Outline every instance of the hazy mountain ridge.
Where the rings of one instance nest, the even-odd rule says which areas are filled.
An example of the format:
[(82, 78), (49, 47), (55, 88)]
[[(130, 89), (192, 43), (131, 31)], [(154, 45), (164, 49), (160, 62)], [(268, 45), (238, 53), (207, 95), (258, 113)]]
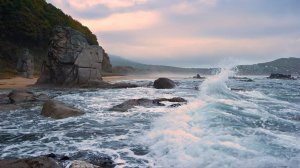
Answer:
[(251, 65), (241, 65), (237, 66), (237, 70), (238, 74), (243, 75), (268, 75), (272, 73), (290, 74), (293, 75), (300, 75), (300, 58), (290, 57), (288, 58), (283, 58), (277, 59), (273, 61), (262, 63), (255, 64)]
[[(110, 56), (112, 65), (119, 70), (126, 71), (130, 71), (126, 73), (142, 73), (161, 72), (184, 73), (199, 73), (204, 75), (215, 74), (219, 68), (184, 68), (168, 66), (143, 64), (123, 58), (119, 56), (114, 56)], [(269, 75), (272, 73), (280, 73), (285, 74), (300, 75), (300, 58), (291, 57), (289, 58), (281, 58), (273, 61), (262, 63), (255, 64), (251, 65), (237, 65), (236, 69), (239, 75)]]
[(110, 55), (110, 59), (111, 63), (114, 67), (115, 70), (124, 71), (128, 70), (129, 71), (124, 73), (128, 73), (140, 74), (151, 73), (157, 73), (161, 72), (168, 73), (199, 73), (205, 75), (215, 74), (218, 69), (219, 68), (185, 68), (169, 66), (161, 65), (153, 65), (145, 64), (133, 61), (120, 57), (121, 56)]

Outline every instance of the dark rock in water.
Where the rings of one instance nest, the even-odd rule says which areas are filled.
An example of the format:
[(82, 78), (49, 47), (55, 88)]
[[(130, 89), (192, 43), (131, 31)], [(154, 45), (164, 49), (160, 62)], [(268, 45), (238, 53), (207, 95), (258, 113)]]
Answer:
[(65, 160), (70, 160), (70, 158), (69, 157), (64, 155), (65, 156), (63, 156), (59, 159), (64, 161)]
[(229, 88), (233, 91), (245, 91), (245, 89), (235, 88)]
[(53, 153), (49, 153), (51, 154), (46, 155), (46, 157), (54, 158), (58, 157)]
[(70, 159), (73, 160), (79, 160), (87, 162), (94, 165), (99, 166), (102, 168), (111, 168), (115, 167), (115, 165), (111, 157), (107, 155), (102, 153), (94, 152), (86, 150), (87, 151), (80, 151), (71, 155), (70, 154)]
[(205, 77), (201, 77), (200, 74), (198, 74), (192, 78), (197, 79), (205, 79)]
[(102, 167), (94, 165), (85, 161), (79, 160), (76, 160), (72, 161), (72, 162), (69, 168), (102, 168)]
[(35, 101), (45, 101), (50, 99), (46, 94), (42, 93), (35, 94), (32, 92), (25, 90), (13, 90), (13, 91), (9, 93), (7, 97), (9, 98), (11, 104), (12, 103), (19, 103)]
[(170, 89), (175, 87), (176, 86), (175, 82), (167, 78), (160, 78), (156, 80), (155, 79), (153, 86), (155, 87), (153, 88), (160, 89)]
[(286, 79), (293, 80), (296, 79), (291, 76), (292, 75), (279, 74), (272, 74), (267, 78), (272, 79)]
[(46, 117), (50, 117), (56, 119), (63, 119), (63, 118), (79, 116), (84, 114), (85, 113), (75, 108), (70, 107), (65, 104), (65, 103), (53, 100), (51, 100), (44, 103), (43, 108), (41, 114), (42, 115)]
[(87, 84), (91, 81), (102, 81), (101, 75), (102, 65), (103, 58), (105, 53), (101, 46), (93, 45), (89, 45), (83, 34), (69, 27), (64, 27), (58, 26), (54, 28), (53, 36), (50, 41), (49, 45), (48, 56), (48, 60), (43, 65), (42, 73), (40, 78), (38, 79), (37, 84), (52, 84), (60, 86), (75, 86)]
[(40, 101), (46, 101), (50, 99), (48, 95), (44, 93), (38, 93), (40, 94), (35, 94), (35, 100)]
[(188, 101), (184, 99), (179, 97), (175, 97), (170, 99), (165, 98), (153, 99), (147, 99), (143, 98), (139, 99), (134, 99), (128, 100), (122, 103), (111, 108), (110, 111), (117, 111), (124, 112), (130, 109), (135, 107), (136, 106), (150, 107), (159, 106), (164, 106), (166, 105), (160, 102), (166, 101), (171, 102), (180, 102), (185, 103)]
[(244, 77), (243, 77), (231, 76), (233, 77), (229, 77), (229, 79), (233, 79), (244, 82), (254, 82), (254, 80), (250, 78)]
[(168, 107), (171, 107), (173, 108), (181, 106), (183, 104), (177, 103), (175, 104), (173, 104)]
[(11, 92), (8, 95), (9, 98), (12, 103), (16, 103), (25, 102), (34, 101), (35, 99), (34, 94), (31, 92), (24, 90), (15, 90)]
[(21, 159), (15, 159), (11, 160), (7, 159), (8, 160), (0, 160), (0, 167), (3, 168), (62, 168), (62, 166), (58, 164), (55, 160), (49, 157), (33, 157), (35, 158)]
[(24, 49), (23, 53), (19, 58), (17, 64), (17, 71), (24, 77), (29, 78), (33, 78), (34, 66), (34, 60), (32, 55), (30, 54), (28, 49)]

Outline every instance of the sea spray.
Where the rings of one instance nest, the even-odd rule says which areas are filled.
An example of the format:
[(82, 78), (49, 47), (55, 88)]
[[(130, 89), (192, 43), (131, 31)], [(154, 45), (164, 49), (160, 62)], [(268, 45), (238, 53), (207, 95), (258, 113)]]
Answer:
[[(256, 103), (261, 99), (269, 100), (268, 96), (263, 97), (261, 93), (257, 91), (253, 91), (254, 95), (249, 94), (248, 98), (242, 97), (246, 94), (231, 91), (226, 82), (229, 76), (234, 73), (229, 70), (224, 69), (218, 75), (210, 77), (201, 84), (198, 99), (176, 110), (170, 110), (169, 113), (160, 118), (153, 123), (153, 128), (140, 140), (148, 145), (150, 151), (148, 155), (150, 162), (150, 166), (157, 167), (272, 167), (276, 166), (297, 167), (299, 160), (299, 143), (296, 139), (300, 136), (296, 134), (285, 137), (283, 130), (287, 128), (292, 132), (296, 131), (294, 127), (299, 128), (299, 123), (297, 126), (289, 121), (276, 118), (274, 115), (269, 113), (269, 109), (264, 107)], [(290, 144), (282, 144), (287, 138)], [(274, 123), (274, 128), (270, 127), (270, 123)], [(258, 92), (259, 97), (257, 99), (255, 92)]]

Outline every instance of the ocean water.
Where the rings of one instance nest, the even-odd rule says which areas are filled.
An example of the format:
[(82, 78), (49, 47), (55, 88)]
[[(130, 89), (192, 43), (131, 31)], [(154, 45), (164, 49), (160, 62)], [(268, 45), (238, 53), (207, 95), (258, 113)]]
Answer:
[[(209, 77), (205, 80), (191, 79), (176, 79), (177, 85), (176, 89), (160, 90), (149, 87), (144, 87), (124, 89), (90, 90), (78, 90), (72, 91), (50, 90), (44, 91), (55, 99), (71, 104), (87, 113), (83, 116), (58, 120), (54, 120), (40, 116), (41, 106), (37, 106), (32, 108), (8, 113), (0, 112), (0, 158), (25, 157), (35, 156), (53, 153), (67, 155), (82, 150), (88, 150), (103, 153), (111, 156), (118, 167), (123, 167), (200, 168), (204, 167), (211, 168), (227, 167), (240, 168), (299, 167), (300, 163), (300, 80), (272, 80), (262, 77), (252, 77), (255, 82), (245, 82), (229, 79), (230, 72), (224, 70), (218, 75)], [(127, 112), (112, 112), (107, 109), (126, 100), (136, 98), (169, 98), (179, 96), (188, 100), (187, 104), (177, 108), (159, 107), (148, 108), (138, 107), (131, 109)], [(129, 82), (138, 83), (146, 83), (153, 80), (137, 80)], [(241, 89), (236, 92), (230, 88)]]

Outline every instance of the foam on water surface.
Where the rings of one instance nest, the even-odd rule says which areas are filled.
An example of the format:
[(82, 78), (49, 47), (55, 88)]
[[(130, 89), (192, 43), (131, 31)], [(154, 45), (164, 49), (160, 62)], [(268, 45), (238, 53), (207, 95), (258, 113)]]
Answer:
[[(54, 120), (40, 116), (41, 106), (9, 113), (0, 113), (0, 158), (36, 156), (51, 153), (68, 154), (83, 150), (87, 150), (108, 154), (117, 163), (117, 167), (265, 167), (297, 167), (300, 163), (300, 128), (299, 121), (294, 118), (300, 117), (300, 96), (295, 91), (300, 89), (300, 83), (296, 81), (273, 81), (262, 78), (255, 78), (255, 82), (246, 83), (227, 79), (233, 73), (225, 69), (218, 75), (210, 77), (204, 81), (193, 79), (175, 80), (179, 84), (175, 89), (161, 90), (149, 87), (125, 89), (93, 90), (82, 90), (69, 92), (61, 91), (47, 91), (56, 99), (72, 105), (86, 112), (84, 116), (59, 120)], [(134, 98), (169, 98), (178, 96), (187, 99), (188, 103), (178, 108), (155, 107), (151, 108), (136, 107), (126, 112), (120, 112), (108, 111), (113, 106), (119, 104), (126, 100)], [(246, 91), (233, 91), (229, 88), (241, 88)], [(151, 81), (133, 81), (137, 83), (146, 83)]]

